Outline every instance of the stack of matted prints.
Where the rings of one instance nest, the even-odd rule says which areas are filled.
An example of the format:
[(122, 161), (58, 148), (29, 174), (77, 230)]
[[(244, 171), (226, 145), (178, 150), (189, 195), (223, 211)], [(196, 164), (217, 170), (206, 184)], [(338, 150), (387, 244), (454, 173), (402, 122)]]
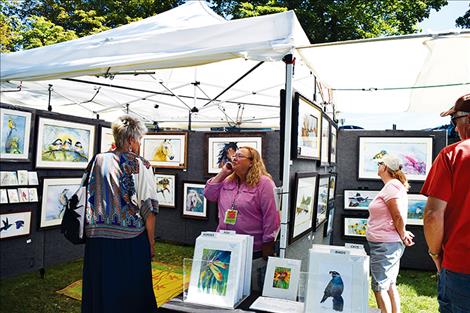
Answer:
[(200, 236), (196, 239), (194, 254), (192, 262), (190, 280), (189, 286), (185, 301), (190, 303), (225, 308), (235, 308), (244, 298), (250, 294), (251, 284), (251, 275), (253, 244), (253, 237), (248, 235), (240, 235), (233, 233), (202, 232)]
[(273, 257), (269, 257), (266, 272), (262, 294), (262, 297), (257, 298), (255, 302), (250, 307), (250, 309), (258, 310), (277, 313), (291, 312), (296, 313), (303, 313), (304, 304), (300, 302), (296, 302), (299, 287), (300, 277), (301, 261), (297, 260)]
[(304, 312), (332, 312), (355, 313), (366, 313), (368, 310), (368, 294), (369, 258), (363, 249), (359, 249), (335, 246), (317, 245), (313, 245), (309, 252), (309, 264), (307, 290), (306, 295)]

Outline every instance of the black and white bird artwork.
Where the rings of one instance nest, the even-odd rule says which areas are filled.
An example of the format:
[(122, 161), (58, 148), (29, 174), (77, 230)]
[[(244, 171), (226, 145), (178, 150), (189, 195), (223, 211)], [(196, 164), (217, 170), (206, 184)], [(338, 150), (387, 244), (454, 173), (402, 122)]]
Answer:
[(329, 273), (332, 277), (330, 281), (324, 290), (324, 294), (320, 302), (321, 303), (325, 302), (329, 297), (332, 297), (333, 305), (333, 310), (341, 312), (343, 311), (344, 303), (344, 299), (342, 298), (342, 294), (344, 290), (344, 284), (342, 279), (340, 273), (333, 271), (329, 271)]

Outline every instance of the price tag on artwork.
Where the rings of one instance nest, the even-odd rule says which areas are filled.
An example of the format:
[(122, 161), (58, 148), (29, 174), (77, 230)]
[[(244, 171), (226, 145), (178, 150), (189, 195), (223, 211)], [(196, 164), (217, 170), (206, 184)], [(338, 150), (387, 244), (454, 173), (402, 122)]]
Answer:
[(224, 219), (225, 224), (235, 225), (237, 219), (238, 213), (238, 212), (239, 211), (230, 209), (231, 210), (227, 210), (225, 216), (225, 221)]

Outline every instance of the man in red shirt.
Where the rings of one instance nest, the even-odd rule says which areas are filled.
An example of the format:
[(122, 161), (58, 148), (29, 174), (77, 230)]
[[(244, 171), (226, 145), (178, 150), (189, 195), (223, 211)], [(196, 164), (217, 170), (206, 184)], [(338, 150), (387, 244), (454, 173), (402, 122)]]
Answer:
[(439, 272), (438, 295), (440, 313), (457, 313), (470, 312), (470, 93), (459, 98), (449, 111), (441, 113), (441, 116), (451, 115), (451, 123), (455, 125), (461, 141), (442, 149), (434, 162), (422, 189), (421, 193), (428, 196), (424, 214), (424, 231), (430, 254)]

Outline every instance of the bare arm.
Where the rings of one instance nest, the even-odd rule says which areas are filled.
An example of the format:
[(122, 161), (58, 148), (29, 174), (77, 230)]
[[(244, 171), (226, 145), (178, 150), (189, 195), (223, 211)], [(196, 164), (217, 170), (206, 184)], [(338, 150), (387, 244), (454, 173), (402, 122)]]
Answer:
[(145, 227), (147, 231), (148, 241), (149, 239), (151, 257), (153, 258), (155, 253), (154, 251), (155, 241), (155, 221), (156, 219), (155, 214), (151, 213), (149, 213), (145, 222)]
[(414, 245), (413, 239), (414, 235), (410, 232), (406, 230), (404, 221), (399, 211), (397, 199), (390, 199), (390, 200), (386, 202), (386, 204), (389, 210), (393, 220), (394, 224), (395, 227), (399, 235), (403, 242), (406, 246), (410, 246)]
[(225, 163), (221, 170), (212, 180), (213, 183), (219, 183), (223, 181), (224, 181), (225, 178), (231, 174), (232, 174), (233, 171), (231, 163), (227, 162), (229, 163)]
[(427, 244), (430, 252), (437, 255), (436, 257), (432, 257), (438, 271), (442, 270), (441, 269), (442, 257), (441, 252), (444, 233), (444, 216), (445, 210), (447, 206), (447, 202), (434, 197), (430, 196), (427, 200), (426, 206), (424, 212), (424, 232)]

